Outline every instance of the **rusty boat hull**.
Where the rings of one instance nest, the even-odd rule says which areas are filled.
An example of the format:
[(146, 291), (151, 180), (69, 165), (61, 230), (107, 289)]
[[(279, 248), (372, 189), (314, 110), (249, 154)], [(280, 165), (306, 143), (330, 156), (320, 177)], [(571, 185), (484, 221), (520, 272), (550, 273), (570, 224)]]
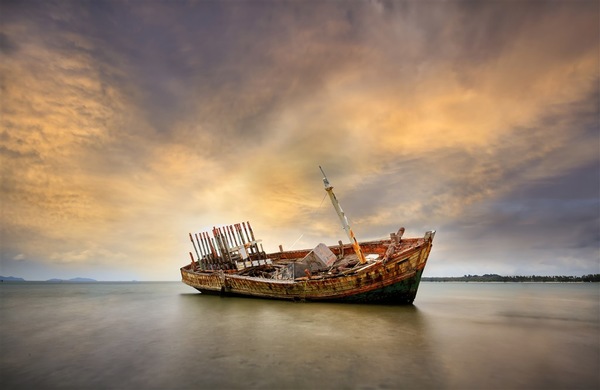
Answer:
[[(360, 247), (369, 259), (366, 263), (356, 263), (351, 267), (339, 267), (333, 266), (327, 270), (314, 273), (307, 272), (305, 276), (285, 279), (276, 279), (269, 276), (273, 269), (301, 261), (312, 250), (283, 251), (262, 255), (263, 261), (253, 263), (258, 265), (249, 270), (204, 270), (199, 263), (192, 263), (180, 268), (183, 282), (204, 294), (213, 294), (299, 301), (319, 301), (398, 304), (412, 304), (416, 296), (420, 281), (431, 250), (435, 232), (433, 231), (420, 238), (399, 238), (392, 234), (390, 239), (364, 242), (360, 242)], [(328, 246), (338, 259), (336, 263), (352, 264), (351, 259), (356, 256), (352, 245)]]

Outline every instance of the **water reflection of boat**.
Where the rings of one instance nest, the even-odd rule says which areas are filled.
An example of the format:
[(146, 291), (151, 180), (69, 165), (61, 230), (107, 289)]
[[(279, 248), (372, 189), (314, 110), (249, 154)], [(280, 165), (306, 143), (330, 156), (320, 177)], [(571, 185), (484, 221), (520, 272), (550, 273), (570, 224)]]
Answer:
[(371, 302), (409, 304), (413, 302), (431, 249), (435, 231), (429, 231), (421, 238), (403, 238), (404, 228), (400, 228), (397, 233), (391, 233), (388, 239), (358, 243), (333, 192), (333, 188), (323, 172), (325, 188), (350, 240), (349, 244), (339, 243), (333, 246), (319, 245), (312, 249), (283, 251), (265, 254), (260, 240), (256, 240), (250, 222), (213, 228), (211, 236), (207, 231), (190, 236), (197, 258), (190, 252), (191, 263), (181, 268), (182, 281), (203, 293), (211, 293), (279, 299), (315, 301)]

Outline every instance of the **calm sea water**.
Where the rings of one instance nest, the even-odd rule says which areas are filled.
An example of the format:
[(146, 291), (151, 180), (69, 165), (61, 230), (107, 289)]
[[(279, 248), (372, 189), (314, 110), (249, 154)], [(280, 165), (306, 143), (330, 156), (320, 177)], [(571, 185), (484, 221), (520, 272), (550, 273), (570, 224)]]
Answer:
[(423, 282), (414, 306), (376, 306), (341, 304), (298, 303), (201, 295), (181, 283), (102, 283), (80, 284), (8, 283), (0, 285), (0, 383), (2, 388), (145, 389), (234, 389), (238, 388), (293, 389), (598, 389), (600, 385), (600, 284), (537, 284), (439, 283)]

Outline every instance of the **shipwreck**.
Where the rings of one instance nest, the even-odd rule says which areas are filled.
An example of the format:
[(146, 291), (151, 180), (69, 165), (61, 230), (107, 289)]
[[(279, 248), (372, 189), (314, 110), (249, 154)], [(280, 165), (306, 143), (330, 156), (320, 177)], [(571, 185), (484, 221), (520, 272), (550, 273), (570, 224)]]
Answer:
[(262, 241), (255, 238), (254, 232), (249, 222), (245, 222), (213, 228), (211, 232), (202, 232), (189, 235), (194, 251), (189, 253), (192, 262), (180, 268), (183, 282), (204, 294), (214, 294), (303, 301), (326, 301), (401, 304), (412, 304), (416, 296), (420, 281), (432, 247), (435, 231), (428, 231), (418, 238), (405, 238), (403, 227), (382, 240), (358, 242), (322, 168), (325, 189), (349, 239), (349, 244), (339, 241), (337, 245), (329, 246), (322, 243), (311, 249), (284, 251), (280, 244), (278, 252), (267, 253), (263, 250)]

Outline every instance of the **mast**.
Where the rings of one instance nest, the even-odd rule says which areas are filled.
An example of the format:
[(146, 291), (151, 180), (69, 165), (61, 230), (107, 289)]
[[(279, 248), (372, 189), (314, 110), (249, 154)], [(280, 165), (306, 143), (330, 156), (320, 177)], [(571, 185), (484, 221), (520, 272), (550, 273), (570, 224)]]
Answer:
[(319, 167), (323, 175), (323, 182), (326, 190), (339, 217), (343, 227), (356, 253), (361, 264), (367, 263), (366, 260), (358, 243), (350, 226), (349, 225), (348, 220), (343, 211), (333, 191), (333, 186), (331, 186), (321, 166)]

